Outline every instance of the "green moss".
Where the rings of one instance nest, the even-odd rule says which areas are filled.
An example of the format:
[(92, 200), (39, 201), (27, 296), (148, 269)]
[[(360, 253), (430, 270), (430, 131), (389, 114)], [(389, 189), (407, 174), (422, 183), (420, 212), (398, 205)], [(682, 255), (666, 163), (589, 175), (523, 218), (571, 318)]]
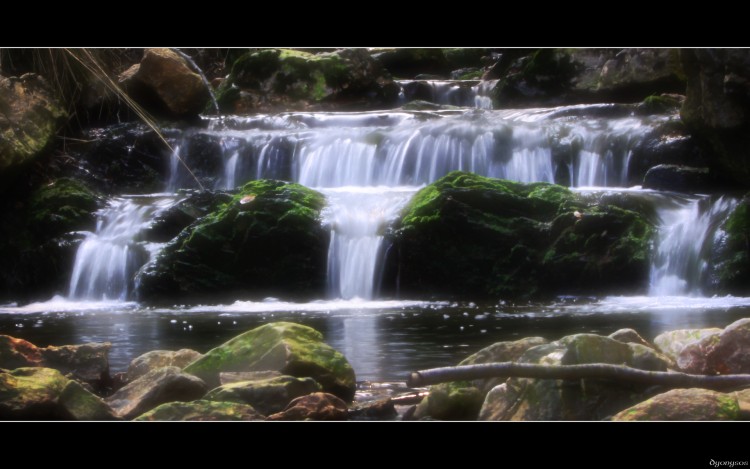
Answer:
[(29, 210), (29, 221), (32, 225), (34, 231), (43, 233), (50, 238), (67, 232), (83, 229), (84, 226), (92, 225), (95, 221), (96, 214), (100, 197), (80, 182), (69, 178), (61, 178), (36, 190), (31, 196)]
[(264, 418), (251, 405), (229, 402), (220, 402), (204, 400), (197, 400), (192, 402), (174, 402), (163, 404), (152, 410), (143, 414), (135, 419), (135, 421), (237, 421), (260, 420)]
[(724, 260), (719, 265), (719, 276), (721, 288), (725, 291), (737, 294), (744, 294), (750, 291), (750, 196), (746, 196), (732, 212), (725, 222), (724, 226), (727, 236), (725, 248), (727, 253)]

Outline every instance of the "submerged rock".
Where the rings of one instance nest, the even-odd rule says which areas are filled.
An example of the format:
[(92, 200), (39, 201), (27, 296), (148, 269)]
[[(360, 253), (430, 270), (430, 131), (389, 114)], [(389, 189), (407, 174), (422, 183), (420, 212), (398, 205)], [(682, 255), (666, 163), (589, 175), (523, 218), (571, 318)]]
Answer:
[[(237, 299), (257, 299), (272, 295), (304, 298), (321, 297), (325, 290), (326, 268), (329, 232), (321, 226), (320, 214), (325, 202), (321, 194), (298, 184), (268, 180), (257, 180), (245, 184), (237, 195), (214, 211), (187, 227), (141, 270), (138, 276), (137, 297), (145, 301), (170, 300), (179, 296), (184, 301), (206, 300), (231, 297)], [(248, 203), (244, 203), (249, 195), (255, 197)]]
[(623, 410), (611, 418), (615, 421), (710, 421), (733, 420), (739, 419), (740, 411), (737, 399), (732, 395), (704, 389), (694, 388), (690, 389), (675, 389), (655, 396), (630, 408)]
[[(601, 420), (649, 396), (647, 386), (631, 383), (592, 379), (572, 380), (550, 380), (523, 378), (509, 378), (507, 382), (493, 388), (486, 397), (479, 416), (479, 420)], [(670, 364), (669, 360), (648, 347), (638, 344), (626, 344), (607, 337), (591, 334), (575, 334), (553, 342), (528, 349), (518, 361), (522, 363), (531, 363), (552, 366), (597, 363), (624, 364), (635, 368), (653, 371), (666, 371)]]
[(607, 204), (590, 204), (564, 187), (546, 183), (524, 184), (455, 171), (419, 191), (405, 209), (400, 223), (390, 235), (393, 245), (386, 260), (385, 287), (398, 284), (400, 294), (421, 296), (434, 292), (461, 297), (531, 298), (542, 295), (629, 292), (644, 290), (647, 286), (650, 249), (653, 227), (642, 215)]
[(196, 351), (189, 349), (182, 349), (177, 351), (173, 351), (157, 350), (148, 352), (132, 360), (128, 368), (126, 377), (128, 381), (133, 381), (155, 369), (168, 366), (174, 366), (179, 368), (183, 368), (192, 362), (204, 356)]
[(65, 377), (57, 370), (42, 367), (30, 368), (26, 367), (10, 371), (0, 369), (0, 420), (113, 420), (117, 418), (110, 407), (99, 398), (85, 389), (78, 383)]
[(226, 402), (234, 402), (248, 404), (264, 415), (268, 415), (281, 411), (295, 398), (316, 392), (321, 390), (320, 385), (310, 378), (297, 378), (289, 376), (281, 376), (266, 379), (250, 381), (242, 381), (223, 385), (212, 390), (205, 396), (206, 400)]
[(162, 404), (175, 401), (191, 401), (203, 397), (209, 389), (202, 380), (190, 374), (184, 373), (178, 367), (170, 366), (155, 369), (126, 385), (105, 400), (114, 410), (119, 417), (126, 419), (132, 419)]
[(282, 412), (272, 414), (265, 419), (271, 421), (281, 421), (288, 420), (297, 421), (302, 420), (335, 421), (348, 420), (348, 409), (346, 403), (342, 400), (334, 395), (321, 392), (311, 394), (294, 399)]
[(355, 390), (355, 374), (351, 366), (343, 355), (323, 342), (322, 334), (309, 327), (289, 322), (277, 322), (264, 325), (246, 332), (211, 350), (201, 358), (186, 367), (184, 371), (196, 375), (212, 386), (219, 386), (219, 373), (225, 372), (262, 371), (269, 370), (300, 378), (310, 377), (321, 385), (323, 390), (338, 396), (348, 401), (352, 400)]
[(172, 402), (161, 405), (152, 410), (137, 417), (134, 421), (246, 421), (263, 420), (265, 417), (257, 412), (252, 406), (231, 402), (218, 402), (206, 400), (198, 400), (190, 402)]

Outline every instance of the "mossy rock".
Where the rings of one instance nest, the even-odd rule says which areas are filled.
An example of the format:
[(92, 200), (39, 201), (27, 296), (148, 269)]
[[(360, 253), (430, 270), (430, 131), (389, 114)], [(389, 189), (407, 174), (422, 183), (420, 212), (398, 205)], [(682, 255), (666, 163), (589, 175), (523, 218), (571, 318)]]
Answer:
[(37, 233), (45, 233), (45, 236), (54, 237), (73, 231), (95, 226), (96, 220), (96, 212), (101, 202), (101, 197), (80, 181), (68, 178), (61, 178), (39, 188), (33, 192), (30, 199), (29, 214), (30, 229)]
[(611, 420), (618, 421), (715, 421), (738, 420), (740, 416), (740, 407), (735, 395), (722, 393), (705, 389), (693, 388), (691, 389), (674, 389), (658, 395), (624, 410), (613, 416)]
[(222, 298), (231, 295), (235, 298), (262, 298), (272, 295), (288, 297), (290, 293), (300, 298), (320, 297), (325, 290), (326, 264), (329, 234), (321, 225), (320, 212), (326, 202), (321, 194), (298, 184), (269, 180), (257, 180), (248, 183), (230, 200), (186, 228), (159, 253), (141, 272), (136, 293), (141, 300), (154, 301), (179, 297), (189, 301)]
[(190, 402), (174, 402), (163, 404), (150, 411), (139, 416), (133, 421), (246, 421), (263, 420), (264, 416), (258, 413), (252, 406), (233, 402), (218, 402), (207, 400), (198, 400)]
[(323, 390), (348, 401), (353, 398), (356, 384), (354, 370), (343, 355), (323, 342), (322, 334), (309, 327), (289, 322), (276, 322), (264, 325), (246, 332), (211, 350), (202, 357), (186, 367), (183, 371), (196, 375), (212, 386), (218, 386), (220, 372), (262, 371), (269, 370), (300, 378), (310, 377), (321, 385)]
[(726, 243), (723, 258), (718, 263), (718, 288), (720, 292), (738, 295), (750, 295), (750, 195), (746, 195), (729, 216), (724, 224), (723, 228), (726, 233)]
[(249, 404), (255, 409), (266, 416), (281, 411), (295, 398), (320, 391), (322, 387), (311, 378), (298, 378), (290, 376), (279, 376), (273, 378), (249, 381), (243, 381), (222, 385), (212, 390), (205, 396), (206, 400)]

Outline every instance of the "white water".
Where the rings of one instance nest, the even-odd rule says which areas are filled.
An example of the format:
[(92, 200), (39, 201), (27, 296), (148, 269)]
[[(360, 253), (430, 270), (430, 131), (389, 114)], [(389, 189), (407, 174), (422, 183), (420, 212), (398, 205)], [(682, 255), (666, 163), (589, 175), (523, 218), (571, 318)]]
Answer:
[(78, 248), (69, 287), (69, 298), (99, 300), (127, 300), (130, 291), (133, 275), (148, 259), (154, 247), (142, 242), (137, 242), (137, 235), (150, 223), (154, 216), (174, 203), (173, 195), (133, 198), (119, 198), (111, 200), (108, 207), (100, 211), (95, 232), (89, 233)]

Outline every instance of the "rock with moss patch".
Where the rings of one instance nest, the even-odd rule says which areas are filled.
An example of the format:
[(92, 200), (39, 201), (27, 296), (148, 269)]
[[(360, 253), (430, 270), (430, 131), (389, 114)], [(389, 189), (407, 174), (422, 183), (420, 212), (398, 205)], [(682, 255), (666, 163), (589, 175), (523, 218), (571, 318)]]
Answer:
[(198, 399), (204, 396), (208, 389), (207, 384), (195, 376), (183, 372), (176, 366), (158, 368), (149, 372), (120, 389), (105, 400), (114, 410), (119, 417), (126, 419), (132, 419), (164, 403), (176, 401), (190, 401)]
[(616, 331), (609, 335), (608, 337), (613, 339), (624, 343), (628, 343), (639, 344), (651, 348), (655, 347), (642, 337), (638, 332), (633, 329), (629, 328), (624, 328)]
[(309, 377), (318, 382), (324, 391), (331, 393), (349, 401), (353, 398), (356, 386), (354, 370), (342, 354), (323, 342), (323, 335), (312, 328), (298, 324), (286, 322), (277, 322), (264, 325), (246, 332), (211, 350), (200, 359), (187, 366), (184, 371), (194, 374), (213, 386), (219, 386), (219, 373), (224, 372), (261, 371), (269, 370), (300, 378)]
[(346, 403), (336, 396), (328, 393), (317, 392), (304, 396), (300, 397), (294, 400), (281, 412), (273, 414), (267, 417), (266, 420), (271, 421), (297, 421), (304, 420), (327, 421), (335, 421), (348, 420), (348, 409)]
[(161, 405), (137, 417), (134, 421), (250, 421), (263, 420), (265, 417), (257, 412), (252, 406), (233, 402), (218, 402), (206, 400), (197, 400), (190, 402), (172, 402)]
[(647, 288), (650, 245), (654, 227), (642, 215), (610, 204), (589, 204), (566, 188), (548, 183), (525, 184), (454, 171), (418, 192), (405, 209), (399, 224), (389, 235), (395, 247), (388, 252), (384, 287), (399, 285), (402, 294), (421, 296), (437, 291), (459, 297), (485, 297), (526, 298), (557, 294), (641, 291)]
[(311, 378), (298, 378), (282, 375), (282, 376), (259, 380), (249, 381), (242, 381), (223, 385), (211, 390), (204, 399), (215, 401), (244, 403), (251, 405), (260, 413), (267, 415), (281, 411), (295, 398), (316, 392), (321, 390), (320, 385)]
[(0, 369), (0, 420), (112, 420), (117, 418), (110, 407), (99, 398), (85, 389), (78, 383), (63, 376), (59, 371), (49, 368), (38, 367), (30, 368), (26, 367), (10, 371)]
[(127, 371), (127, 381), (134, 381), (149, 372), (160, 367), (171, 366), (175, 366), (179, 368), (183, 368), (192, 362), (204, 356), (196, 351), (189, 349), (182, 349), (177, 351), (173, 351), (159, 350), (151, 351), (137, 357), (131, 361)]
[[(504, 383), (492, 389), (485, 399), (479, 416), (479, 420), (601, 420), (648, 397), (649, 388), (641, 384), (593, 379), (571, 380), (553, 380), (522, 378), (510, 378)], [(626, 344), (607, 337), (591, 334), (576, 334), (548, 344), (528, 349), (518, 361), (522, 363), (531, 363), (549, 366), (600, 363), (618, 364), (651, 371), (666, 371), (670, 361), (651, 349), (639, 344)]]
[(706, 357), (708, 374), (750, 374), (750, 318), (743, 318), (727, 326), (716, 338), (712, 337), (713, 340), (702, 340), (703, 349), (707, 350)]
[(739, 419), (740, 411), (737, 399), (732, 395), (704, 389), (694, 388), (690, 389), (675, 389), (655, 396), (630, 408), (623, 410), (611, 418), (615, 421), (712, 421), (735, 420)]
[(687, 329), (663, 332), (654, 339), (654, 343), (661, 352), (672, 359), (679, 370), (690, 373), (705, 374), (709, 372), (709, 366), (707, 360), (708, 346), (717, 341), (722, 330), (717, 328), (709, 328), (705, 329)]
[(325, 290), (327, 253), (329, 234), (321, 224), (320, 213), (325, 203), (323, 195), (297, 184), (270, 180), (258, 180), (247, 183), (229, 202), (187, 227), (141, 270), (138, 276), (137, 296), (144, 301), (170, 300), (178, 296), (184, 301), (203, 301), (230, 297), (238, 299), (259, 299), (272, 295), (288, 297), (292, 295), (302, 299), (322, 296)]

